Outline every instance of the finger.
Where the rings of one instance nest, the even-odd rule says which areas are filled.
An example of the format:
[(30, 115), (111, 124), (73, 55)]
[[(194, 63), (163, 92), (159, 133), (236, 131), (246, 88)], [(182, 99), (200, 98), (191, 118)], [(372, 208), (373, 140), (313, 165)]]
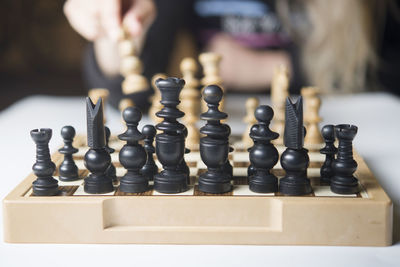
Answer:
[(70, 1), (72, 0), (66, 2), (63, 8), (64, 13), (72, 27), (81, 35), (87, 40), (92, 41), (98, 36), (99, 32), (99, 26), (96, 19), (95, 12), (93, 8), (87, 5), (83, 5), (78, 1)]
[(120, 13), (121, 4), (119, 0), (102, 0), (100, 1), (101, 7), (99, 11), (99, 15), (101, 24), (101, 26), (106, 35), (114, 41), (117, 41), (119, 36), (119, 32), (121, 24), (121, 20)]
[(132, 7), (128, 10), (123, 19), (123, 24), (127, 26), (132, 36), (135, 37), (142, 33), (144, 28), (153, 21), (156, 13), (156, 9), (153, 1), (145, 0), (137, 0), (133, 3)]

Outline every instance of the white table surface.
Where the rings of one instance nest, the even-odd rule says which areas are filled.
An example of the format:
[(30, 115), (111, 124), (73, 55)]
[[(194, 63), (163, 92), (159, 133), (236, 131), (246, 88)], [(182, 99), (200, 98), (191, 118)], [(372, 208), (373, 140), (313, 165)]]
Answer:
[[(3, 242), (3, 232), (0, 230), (0, 266), (140, 266), (226, 266), (250, 266), (254, 265), (287, 266), (400, 266), (400, 244), (399, 240), (400, 220), (400, 99), (388, 94), (380, 93), (371, 93), (348, 96), (335, 96), (323, 98), (321, 113), (325, 123), (351, 123), (359, 126), (359, 132), (355, 139), (354, 144), (394, 203), (394, 246), (379, 248), (367, 247), (329, 247), (307, 246), (223, 246), (193, 245), (187, 246), (179, 245), (73, 245), (51, 244), (8, 244)], [(63, 143), (58, 131), (65, 125), (73, 125), (79, 133), (85, 133), (85, 105), (84, 98), (74, 97), (67, 98), (42, 96), (32, 96), (22, 100), (0, 113), (0, 156), (1, 168), (0, 193), (1, 199), (30, 173), (35, 159), (35, 146), (29, 135), (30, 129), (48, 127), (53, 129), (53, 137), (50, 144), (52, 153)], [(226, 110), (230, 117), (228, 121), (232, 128), (232, 133), (242, 133), (246, 126), (241, 121), (245, 112), (244, 103), (248, 96), (235, 96), (226, 98)], [(119, 113), (107, 107), (108, 126), (115, 135), (121, 133), (122, 127)], [(150, 122), (148, 118), (144, 117), (139, 127)], [(260, 96), (261, 103), (268, 103), (267, 96)], [(0, 229), (4, 221), (0, 217)]]

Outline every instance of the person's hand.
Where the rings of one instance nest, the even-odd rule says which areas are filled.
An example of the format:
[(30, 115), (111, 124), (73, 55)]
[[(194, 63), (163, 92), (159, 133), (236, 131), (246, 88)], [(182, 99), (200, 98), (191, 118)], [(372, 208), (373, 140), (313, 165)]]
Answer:
[(87, 40), (94, 41), (97, 39), (106, 37), (114, 41), (118, 39), (121, 27), (123, 24), (134, 38), (143, 35), (148, 27), (154, 19), (156, 14), (156, 9), (153, 0), (67, 0), (64, 6), (64, 12), (72, 27)]

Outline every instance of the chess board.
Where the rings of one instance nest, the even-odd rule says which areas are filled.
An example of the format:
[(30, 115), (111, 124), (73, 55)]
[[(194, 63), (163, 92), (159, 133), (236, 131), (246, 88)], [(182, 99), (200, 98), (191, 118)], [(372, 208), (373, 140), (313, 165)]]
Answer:
[[(3, 202), (4, 212), (4, 234), (6, 242), (69, 243), (141, 243), (164, 244), (250, 244), (309, 245), (378, 246), (387, 246), (392, 244), (392, 203), (361, 157), (355, 152), (355, 158), (359, 165), (356, 175), (359, 180), (360, 193), (352, 195), (339, 195), (330, 191), (329, 185), (322, 183), (319, 178), (319, 173), (325, 157), (318, 152), (319, 146), (309, 148), (310, 164), (308, 174), (314, 192), (308, 195), (297, 197), (284, 196), (279, 193), (255, 193), (249, 190), (247, 178), (247, 168), (249, 164), (248, 153), (235, 136), (230, 139), (235, 149), (229, 156), (233, 169), (233, 191), (223, 194), (207, 194), (198, 190), (197, 181), (199, 175), (207, 169), (201, 160), (199, 151), (195, 150), (184, 156), (190, 170), (190, 182), (188, 191), (176, 194), (162, 194), (152, 189), (152, 181), (148, 191), (141, 193), (123, 193), (118, 188), (118, 181), (114, 182), (115, 190), (111, 193), (96, 195), (85, 193), (83, 189), (84, 178), (88, 173), (84, 166), (83, 157), (87, 150), (85, 136), (78, 136), (73, 143), (80, 151), (73, 156), (80, 171), (80, 180), (69, 182), (59, 181), (60, 192), (57, 196), (47, 197), (33, 196), (31, 183), (36, 179), (32, 173), (8, 195)], [(109, 145), (117, 150), (112, 155), (112, 160), (116, 168), (118, 177), (124, 176), (125, 171), (118, 161), (118, 152), (124, 144), (112, 136)], [(279, 178), (285, 175), (279, 163), (271, 171)], [(58, 167), (63, 157), (57, 152), (51, 157)], [(281, 154), (285, 148), (278, 146), (278, 150)], [(161, 166), (155, 157), (157, 164), (161, 170)], [(58, 179), (57, 173), (53, 176)]]

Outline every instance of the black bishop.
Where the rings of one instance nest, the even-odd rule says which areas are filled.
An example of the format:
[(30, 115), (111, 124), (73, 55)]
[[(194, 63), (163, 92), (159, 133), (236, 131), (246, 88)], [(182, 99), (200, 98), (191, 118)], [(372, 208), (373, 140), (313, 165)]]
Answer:
[(232, 190), (231, 180), (231, 176), (227, 169), (228, 154), (230, 150), (229, 139), (230, 130), (229, 126), (219, 121), (227, 118), (227, 114), (218, 110), (218, 106), (223, 96), (223, 90), (218, 85), (209, 85), (203, 89), (203, 99), (207, 104), (208, 108), (207, 112), (201, 114), (200, 118), (207, 121), (206, 125), (201, 128), (200, 132), (207, 136), (200, 138), (200, 152), (201, 158), (207, 167), (207, 171), (200, 175), (198, 187), (200, 191), (208, 193), (224, 193)]

